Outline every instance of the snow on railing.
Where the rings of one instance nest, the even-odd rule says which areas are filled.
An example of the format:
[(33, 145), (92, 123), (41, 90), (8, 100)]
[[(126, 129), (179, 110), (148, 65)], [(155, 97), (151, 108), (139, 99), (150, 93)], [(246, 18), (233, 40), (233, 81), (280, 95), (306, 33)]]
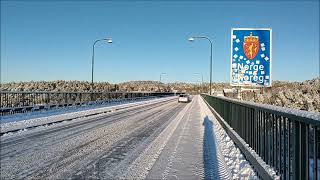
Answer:
[(35, 111), (57, 107), (71, 106), (75, 105), (90, 104), (120, 100), (121, 99), (127, 99), (160, 96), (174, 95), (174, 93), (168, 92), (105, 92), (57, 92), (35, 91), (0, 91), (1, 103), (0, 115), (4, 115), (18, 113), (22, 112)]
[(275, 106), (237, 100), (229, 98), (212, 96), (203, 93), (202, 96), (208, 103), (228, 124), (249, 146), (252, 149), (263, 159), (265, 163), (273, 169), (283, 179), (319, 179), (320, 169), (319, 165), (320, 157), (320, 113), (316, 112), (311, 112)]

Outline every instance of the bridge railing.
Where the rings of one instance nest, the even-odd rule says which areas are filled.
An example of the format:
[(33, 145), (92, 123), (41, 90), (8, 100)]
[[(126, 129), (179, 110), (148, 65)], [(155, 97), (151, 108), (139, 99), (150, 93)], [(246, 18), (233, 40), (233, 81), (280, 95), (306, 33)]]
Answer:
[(174, 93), (147, 92), (64, 92), (26, 91), (0, 91), (1, 102), (0, 105), (0, 115), (4, 115), (30, 111), (37, 110), (47, 109), (55, 107), (59, 107), (76, 105), (80, 105), (90, 103), (95, 103), (112, 101), (116, 101), (122, 99), (144, 98), (147, 97), (160, 96), (173, 95)]
[(224, 120), (264, 161), (268, 165), (273, 168), (282, 179), (320, 179), (319, 173), (320, 151), (320, 113), (297, 110), (269, 105), (264, 105), (256, 103), (246, 102), (228, 98), (211, 96), (203, 93), (202, 96), (207, 102)]

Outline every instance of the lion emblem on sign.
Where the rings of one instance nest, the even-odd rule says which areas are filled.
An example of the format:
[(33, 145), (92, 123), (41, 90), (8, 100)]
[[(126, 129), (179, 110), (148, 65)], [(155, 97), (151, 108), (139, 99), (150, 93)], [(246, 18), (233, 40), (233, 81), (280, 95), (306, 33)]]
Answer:
[(244, 36), (244, 37), (243, 47), (244, 53), (248, 59), (253, 60), (251, 59), (255, 58), (258, 53), (260, 48), (259, 37), (257, 36), (252, 36), (252, 32), (250, 32), (250, 36)]

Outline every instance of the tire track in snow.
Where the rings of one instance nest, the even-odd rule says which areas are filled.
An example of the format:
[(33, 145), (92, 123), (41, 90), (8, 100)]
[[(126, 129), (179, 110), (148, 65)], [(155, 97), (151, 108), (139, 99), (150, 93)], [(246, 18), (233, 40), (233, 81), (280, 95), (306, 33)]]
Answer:
[[(188, 112), (187, 119), (183, 124), (182, 132), (180, 132), (179, 136), (173, 151), (169, 158), (168, 157), (169, 161), (166, 167), (165, 168), (164, 172), (162, 174), (162, 179), (167, 179), (167, 178), (169, 174), (172, 169), (172, 165), (175, 158), (176, 160), (176, 156), (177, 150), (180, 145), (182, 137), (184, 134), (186, 130), (186, 126), (190, 123), (190, 119), (191, 111), (189, 110)], [(192, 110), (194, 106), (194, 104), (197, 102), (193, 102), (191, 105), (190, 109)], [(193, 100), (195, 101), (197, 99)]]
[(180, 111), (178, 115), (175, 117), (173, 117), (173, 119), (170, 123), (158, 136), (141, 154), (128, 168), (128, 170), (119, 178), (122, 179), (142, 179), (146, 178), (148, 174), (151, 169), (164, 148), (185, 115), (185, 113), (191, 108), (190, 104), (187, 104), (182, 111)]
[[(143, 125), (143, 120), (138, 125), (137, 122), (142, 119), (138, 119), (133, 115), (122, 120), (115, 124), (104, 127), (99, 127), (100, 130), (96, 129), (92, 130), (92, 133), (81, 136), (76, 139), (71, 139), (67, 141), (62, 140), (61, 144), (56, 147), (48, 147), (50, 151), (46, 153), (44, 147), (39, 147), (35, 148), (33, 153), (30, 152), (26, 154), (20, 154), (20, 157), (16, 157), (15, 160), (10, 158), (10, 161), (17, 161), (15, 162), (6, 163), (7, 165), (12, 164), (13, 168), (8, 169), (8, 167), (2, 166), (2, 174), (4, 173), (5, 176), (11, 173), (16, 175), (14, 177), (20, 178), (28, 176), (35, 170), (44, 166), (49, 165), (51, 161), (61, 156), (60, 154), (64, 152), (68, 152), (73, 147), (79, 145), (82, 141), (93, 140), (89, 136), (95, 137), (95, 134), (108, 134), (108, 141), (98, 140), (102, 142), (96, 143), (93, 141), (96, 144), (91, 145), (97, 149), (91, 149), (93, 152), (93, 154), (99, 152), (104, 148), (117, 139), (117, 136), (122, 137), (127, 135), (126, 131), (130, 133), (130, 132), (134, 131), (137, 127)], [(173, 102), (162, 105), (162, 107), (158, 107), (158, 109), (171, 109)], [(148, 110), (144, 109), (144, 114), (149, 114), (154, 116), (156, 109)], [(24, 145), (27, 146), (31, 146), (35, 143), (29, 143), (29, 142)], [(74, 153), (84, 153), (81, 151), (86, 151), (86, 149), (80, 149), (79, 152)], [(58, 130), (56, 135), (61, 136)], [(1, 158), (2, 165), (5, 160)], [(120, 129), (126, 130), (123, 133)], [(34, 141), (38, 141), (38, 139), (34, 139)], [(43, 158), (38, 159), (39, 156)], [(51, 144), (47, 142), (43, 143)], [(99, 147), (103, 145), (103, 148)], [(136, 114), (138, 116), (142, 115)], [(119, 125), (122, 123), (121, 127)], [(123, 129), (125, 127), (128, 129)], [(15, 163), (19, 164), (13, 165)], [(19, 173), (16, 171), (19, 170)], [(112, 128), (109, 126), (113, 126)], [(115, 133), (116, 136), (113, 135)], [(23, 146), (20, 147), (23, 148)]]
[[(83, 158), (86, 158), (88, 162), (92, 162), (88, 156), (93, 152), (98, 151), (101, 153), (104, 151), (112, 151), (112, 148), (104, 148), (105, 144), (103, 143), (104, 139), (108, 139), (109, 133), (101, 136), (89, 142), (84, 144), (78, 145), (79, 148), (75, 147), (65, 152), (60, 159), (54, 161), (37, 171), (32, 173), (32, 176), (38, 178), (45, 177), (60, 178), (72, 176), (74, 174), (74, 170), (84, 166)], [(136, 113), (135, 116), (131, 116), (131, 118), (136, 118), (131, 126), (128, 126), (128, 130), (122, 129), (128, 132), (122, 137), (126, 137), (130, 136), (130, 133), (136, 131), (140, 128), (145, 126), (144, 124), (146, 120), (155, 115), (163, 113), (163, 107), (157, 107), (150, 112), (146, 110), (140, 118)], [(85, 162), (85, 167), (89, 165)], [(123, 117), (128, 119), (128, 116)], [(164, 105), (167, 106), (172, 103)]]
[[(79, 122), (71, 122), (67, 124), (56, 126), (58, 127), (52, 127), (49, 129), (44, 131), (36, 132), (29, 134), (25, 135), (21, 138), (16, 139), (9, 141), (2, 140), (1, 145), (1, 149), (11, 149), (16, 147), (21, 144), (34, 143), (37, 138), (39, 141), (43, 142), (50, 139), (47, 144), (51, 145), (51, 146), (59, 143), (66, 140), (71, 139), (76, 136), (86, 133), (86, 131), (92, 130), (106, 125), (110, 125), (111, 123), (115, 123), (127, 117), (131, 117), (145, 112), (146, 111), (163, 105), (163, 103), (158, 104), (154, 104), (147, 108), (137, 111), (136, 110), (142, 109), (138, 107), (125, 112), (120, 112), (113, 114), (105, 115), (101, 117), (91, 118), (87, 119), (87, 117)], [(11, 157), (19, 154), (29, 150), (33, 150), (33, 148), (37, 147), (37, 144), (33, 144), (33, 146), (22, 148), (20, 152), (16, 151), (10, 151), (6, 153), (2, 152), (1, 156), (2, 158)], [(61, 136), (56, 136), (55, 132), (61, 132), (64, 131)], [(46, 144), (42, 143), (38, 146), (43, 146)], [(130, 112), (134, 113), (126, 114)], [(113, 119), (107, 119), (111, 117)], [(93, 126), (90, 125), (93, 124)]]
[(111, 179), (122, 173), (118, 173), (122, 162), (126, 167), (140, 154), (138, 153), (134, 154), (134, 151), (136, 151), (142, 147), (142, 151), (145, 147), (143, 144), (144, 141), (157, 135), (157, 130), (161, 131), (162, 127), (166, 125), (172, 115), (172, 113), (181, 108), (180, 106), (175, 106), (171, 109), (168, 109), (160, 114), (153, 114), (154, 118), (148, 122), (147, 120), (144, 126), (138, 129), (119, 141), (110, 148), (107, 152), (103, 154), (94, 161), (86, 168), (84, 172), (81, 170), (74, 176), (71, 178), (77, 179), (90, 177), (90, 178)]

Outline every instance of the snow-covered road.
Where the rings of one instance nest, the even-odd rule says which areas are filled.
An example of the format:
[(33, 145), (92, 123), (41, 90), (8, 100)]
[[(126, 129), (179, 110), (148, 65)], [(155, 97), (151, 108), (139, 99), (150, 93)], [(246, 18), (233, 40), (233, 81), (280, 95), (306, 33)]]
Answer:
[(182, 179), (207, 179), (256, 178), (254, 171), (218, 123), (200, 96), (195, 96), (191, 103), (185, 104), (178, 103), (176, 98), (168, 101), (161, 101), (120, 111), (97, 115), (52, 125), (47, 127), (40, 127), (9, 135), (1, 136), (1, 178), (8, 179), (29, 179), (33, 178), (40, 179), (64, 179), (68, 178), (79, 179), (98, 178), (102, 179), (117, 178), (124, 178), (171, 179), (175, 178)]

